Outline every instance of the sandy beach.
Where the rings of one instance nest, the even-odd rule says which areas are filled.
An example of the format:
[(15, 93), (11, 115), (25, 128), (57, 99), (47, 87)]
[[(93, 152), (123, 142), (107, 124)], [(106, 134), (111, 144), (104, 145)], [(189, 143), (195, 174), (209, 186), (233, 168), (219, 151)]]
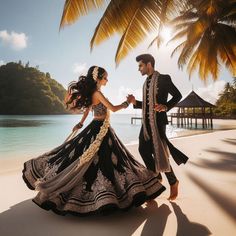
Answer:
[[(180, 181), (179, 198), (174, 202), (170, 202), (166, 199), (169, 195), (169, 187), (165, 178), (163, 183), (168, 189), (152, 203), (142, 205), (143, 206), (124, 213), (119, 212), (109, 216), (78, 217), (68, 216), (62, 217), (50, 212), (44, 211), (34, 204), (31, 200), (36, 194), (36, 192), (29, 190), (26, 186), (21, 177), (21, 168), (18, 167), (23, 164), (23, 159), (17, 163), (12, 160), (12, 168), (0, 174), (0, 184), (1, 188), (0, 203), (0, 236), (41, 236), (54, 235), (61, 236), (66, 235), (95, 236), (125, 236), (134, 235), (151, 236), (164, 235), (168, 236), (177, 235), (185, 236), (192, 235), (225, 235), (230, 236), (236, 235), (236, 173), (236, 130), (215, 131), (216, 132), (172, 139), (172, 143), (189, 156), (191, 160), (185, 165), (177, 166), (172, 162), (173, 167)], [(141, 163), (142, 161), (138, 153), (138, 149), (137, 145), (131, 145), (127, 147)], [(3, 164), (0, 169), (4, 169)]]

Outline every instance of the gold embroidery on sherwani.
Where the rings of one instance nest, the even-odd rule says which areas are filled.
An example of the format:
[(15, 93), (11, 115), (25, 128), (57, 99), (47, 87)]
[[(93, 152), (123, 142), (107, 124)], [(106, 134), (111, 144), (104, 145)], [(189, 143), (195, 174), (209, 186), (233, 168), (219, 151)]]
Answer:
[[(156, 118), (156, 113), (154, 110), (154, 106), (157, 102), (158, 85), (158, 81), (159, 73), (156, 71), (154, 71), (150, 82), (148, 95), (149, 105), (150, 106), (146, 107), (147, 91), (147, 79), (145, 82), (143, 88), (143, 131), (145, 140), (149, 140), (151, 135), (152, 137), (153, 146), (154, 152), (155, 168), (157, 172), (169, 172), (170, 170), (169, 155), (169, 151), (165, 141), (160, 138), (159, 132), (157, 127)], [(147, 133), (146, 122), (149, 122), (151, 130), (151, 134)], [(146, 120), (146, 114), (148, 108), (149, 116), (149, 121)]]

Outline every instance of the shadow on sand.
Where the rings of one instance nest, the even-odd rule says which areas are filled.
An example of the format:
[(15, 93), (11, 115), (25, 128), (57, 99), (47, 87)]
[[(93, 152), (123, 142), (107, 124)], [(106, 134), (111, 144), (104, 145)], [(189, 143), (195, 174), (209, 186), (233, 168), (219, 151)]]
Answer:
[[(223, 194), (224, 192), (223, 186), (219, 186), (219, 190), (220, 188), (222, 191), (222, 193), (221, 193), (214, 188), (207, 184), (203, 181), (198, 178), (194, 175), (189, 172), (187, 174), (190, 179), (201, 188), (203, 189), (205, 193), (213, 199), (215, 203), (217, 203), (223, 210), (225, 212), (233, 219), (236, 221), (236, 201), (231, 199), (227, 197)], [(231, 190), (234, 191), (234, 189)]]
[(164, 204), (158, 207), (157, 203), (147, 204), (145, 208), (139, 207), (126, 212), (118, 212), (108, 216), (100, 216), (78, 217), (67, 215), (69, 216), (60, 216), (50, 212), (41, 209), (32, 203), (31, 198), (13, 206), (8, 210), (0, 214), (0, 231), (2, 236), (11, 236), (15, 235), (20, 236), (49, 236), (53, 235), (62, 236), (66, 235), (75, 236), (73, 235), (88, 236), (94, 235), (99, 236), (131, 236), (145, 221), (142, 231), (142, 236), (156, 236), (163, 235), (168, 217), (171, 212), (168, 206)]
[(158, 205), (156, 201), (151, 201), (147, 203), (146, 204), (146, 209), (145, 207), (146, 213), (146, 221), (143, 227), (143, 229), (141, 235), (144, 236), (162, 236), (164, 232), (166, 225), (166, 224), (168, 217), (171, 213), (171, 212), (168, 205), (164, 204), (162, 204), (158, 209)]
[(176, 203), (172, 202), (171, 203), (172, 206), (177, 219), (177, 231), (176, 236), (189, 236), (187, 235), (196, 236), (206, 236), (211, 235), (211, 233), (207, 227), (201, 224), (195, 222), (191, 222), (188, 218), (182, 211), (181, 209)]
[(236, 145), (236, 139), (232, 139), (226, 138), (228, 139), (224, 139), (223, 141), (234, 146)]
[[(216, 161), (214, 161), (202, 159), (199, 160), (198, 163), (190, 162), (190, 164), (191, 164), (198, 167), (212, 169), (216, 170), (225, 171), (235, 172), (236, 170), (236, 152), (216, 151), (218, 150), (212, 149), (208, 149), (205, 151), (216, 154), (220, 158)], [(236, 139), (224, 139), (223, 141), (231, 145), (236, 146)]]

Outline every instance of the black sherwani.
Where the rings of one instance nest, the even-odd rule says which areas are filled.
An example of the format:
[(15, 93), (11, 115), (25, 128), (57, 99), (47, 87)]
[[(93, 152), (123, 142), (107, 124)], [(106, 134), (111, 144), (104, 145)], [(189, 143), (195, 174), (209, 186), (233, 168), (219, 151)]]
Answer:
[[(179, 91), (173, 83), (169, 75), (160, 74), (158, 78), (157, 102), (167, 106), (167, 112), (172, 108), (179, 102), (182, 97), (181, 93)], [(172, 145), (168, 139), (166, 135), (166, 126), (168, 123), (167, 115), (166, 112), (157, 112), (156, 120), (158, 129), (161, 139), (165, 140), (170, 151), (170, 153), (173, 158), (178, 165), (182, 164), (187, 162), (188, 157)], [(152, 140), (145, 141), (143, 133), (143, 126), (142, 126), (139, 137), (139, 151), (147, 167), (152, 170), (155, 170), (155, 162), (153, 158), (153, 144)], [(172, 168), (170, 174), (166, 173), (167, 177), (170, 184), (174, 184), (176, 182), (176, 178), (173, 172)], [(146, 109), (146, 125), (150, 138), (151, 136), (151, 130), (149, 122), (149, 116), (148, 109)], [(148, 99), (150, 79), (151, 77), (150, 75), (147, 79), (147, 93), (146, 104), (147, 107), (149, 103)], [(142, 101), (136, 101), (136, 105), (134, 105), (134, 109), (142, 109)], [(168, 94), (169, 94), (173, 97), (168, 101)]]

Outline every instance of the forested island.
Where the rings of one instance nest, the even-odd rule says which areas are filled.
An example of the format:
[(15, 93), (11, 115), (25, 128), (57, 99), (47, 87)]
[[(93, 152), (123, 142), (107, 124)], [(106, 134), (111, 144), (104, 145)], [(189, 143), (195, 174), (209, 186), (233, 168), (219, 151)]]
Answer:
[(65, 88), (55, 80), (51, 78), (50, 74), (41, 72), (38, 68), (30, 67), (28, 62), (24, 65), (19, 61), (18, 63), (12, 62), (8, 63), (5, 65), (0, 66), (0, 115), (37, 115), (60, 114), (64, 114), (69, 112), (65, 109), (64, 99), (66, 92)]

